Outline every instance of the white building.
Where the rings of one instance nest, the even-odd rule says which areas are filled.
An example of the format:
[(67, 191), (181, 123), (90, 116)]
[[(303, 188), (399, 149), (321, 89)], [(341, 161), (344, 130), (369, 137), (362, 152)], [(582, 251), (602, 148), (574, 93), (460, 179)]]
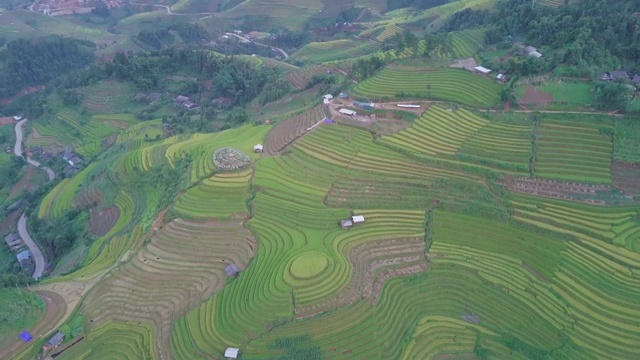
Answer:
[(397, 104), (398, 107), (407, 108), (420, 108), (420, 105), (416, 104)]
[(262, 144), (258, 144), (254, 146), (254, 152), (257, 153), (262, 153), (263, 151), (263, 146)]
[(364, 216), (358, 215), (354, 216), (352, 216), (352, 221), (354, 224), (363, 223), (365, 222), (365, 220)]
[(357, 115), (357, 112), (349, 109), (347, 109), (343, 108), (339, 110), (339, 113), (349, 116), (353, 116)]
[(225, 352), (225, 358), (235, 359), (237, 358), (239, 353), (239, 349), (237, 348), (227, 348)]
[(492, 70), (486, 68), (481, 66), (477, 66), (473, 68), (475, 69), (474, 70), (479, 73), (484, 75), (489, 74)]
[(329, 94), (327, 94), (322, 97), (327, 100), (332, 100), (334, 98), (333, 95)]

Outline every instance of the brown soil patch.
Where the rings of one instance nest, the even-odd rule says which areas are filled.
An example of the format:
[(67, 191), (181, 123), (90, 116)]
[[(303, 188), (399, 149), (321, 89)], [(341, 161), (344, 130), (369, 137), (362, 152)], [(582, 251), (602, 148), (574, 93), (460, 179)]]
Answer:
[[(63, 298), (59, 295), (53, 292), (36, 290), (35, 292), (44, 300), (46, 307), (46, 312), (44, 317), (33, 329), (29, 329), (30, 333), (37, 339), (45, 336), (57, 327), (56, 326), (65, 314), (67, 310), (67, 306)], [(9, 346), (3, 349), (0, 349), (0, 359), (9, 359), (21, 352), (31, 345), (31, 343), (24, 343), (16, 338), (16, 342)]]
[(13, 124), (13, 118), (11, 117), (0, 117), (0, 126)]
[[(565, 200), (596, 205), (618, 205), (633, 204), (637, 202), (631, 196), (625, 195), (615, 192), (611, 186), (606, 185), (559, 181), (546, 179), (522, 177), (513, 177), (509, 176), (506, 180), (505, 185), (512, 191), (525, 194)], [(638, 182), (636, 177), (630, 181)], [(639, 167), (637, 176), (640, 175), (640, 167)], [(640, 184), (636, 184), (639, 188), (640, 191)]]
[(47, 176), (44, 171), (33, 166), (29, 166), (25, 168), (25, 175), (11, 188), (9, 197), (13, 197), (19, 194), (21, 191), (26, 190), (31, 191), (38, 186), (47, 182)]
[(618, 190), (626, 194), (635, 196), (640, 194), (640, 164), (613, 161), (611, 167), (611, 173), (613, 186)]
[(552, 94), (540, 91), (533, 87), (528, 87), (525, 92), (524, 98), (520, 99), (520, 103), (526, 105), (546, 105), (554, 101)]
[(111, 230), (118, 220), (120, 215), (118, 207), (114, 206), (110, 206), (106, 208), (98, 211), (99, 210), (90, 209), (90, 221), (91, 233), (96, 236), (100, 237), (105, 235)]

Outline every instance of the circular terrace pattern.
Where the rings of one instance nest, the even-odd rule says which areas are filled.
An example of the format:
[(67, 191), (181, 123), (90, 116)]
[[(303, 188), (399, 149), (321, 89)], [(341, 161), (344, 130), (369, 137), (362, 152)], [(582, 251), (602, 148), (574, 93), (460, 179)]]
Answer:
[(323, 254), (314, 252), (307, 252), (297, 257), (292, 263), (290, 269), (291, 276), (296, 279), (303, 280), (312, 278), (323, 272), (326, 268), (328, 264), (328, 259)]
[(216, 150), (213, 155), (213, 160), (215, 165), (217, 169), (222, 170), (235, 170), (240, 169), (245, 167), (249, 164), (251, 160), (248, 155), (237, 149), (228, 147), (224, 147)]

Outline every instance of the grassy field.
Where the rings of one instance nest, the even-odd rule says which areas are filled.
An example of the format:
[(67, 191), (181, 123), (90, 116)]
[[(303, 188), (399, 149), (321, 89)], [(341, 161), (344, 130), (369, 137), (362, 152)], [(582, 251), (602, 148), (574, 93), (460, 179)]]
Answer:
[(396, 99), (409, 98), (429, 98), (439, 100), (454, 101), (469, 105), (487, 107), (495, 105), (498, 101), (498, 94), (500, 87), (496, 82), (464, 70), (456, 69), (428, 70), (413, 69), (408, 67), (399, 67), (395, 68), (386, 68), (373, 77), (358, 84), (353, 91), (353, 95), (366, 98), (377, 99), (392, 98)]
[(41, 320), (45, 313), (45, 303), (34, 293), (24, 291), (13, 288), (0, 289), (0, 349), (5, 346), (14, 342), (19, 333), (25, 330), (29, 330)]
[(587, 82), (570, 82), (565, 81), (557, 83), (549, 83), (538, 87), (540, 91), (547, 92), (554, 96), (554, 102), (564, 104), (588, 106), (592, 106), (596, 103), (594, 97), (591, 91), (592, 85)]

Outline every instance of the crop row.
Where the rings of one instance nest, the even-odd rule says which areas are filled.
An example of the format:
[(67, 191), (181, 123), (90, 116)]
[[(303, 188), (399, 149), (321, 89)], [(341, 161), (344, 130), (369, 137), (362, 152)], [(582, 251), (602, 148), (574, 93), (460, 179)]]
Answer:
[(165, 226), (152, 237), (151, 242), (138, 253), (134, 259), (121, 266), (112, 276), (104, 280), (89, 296), (82, 311), (98, 325), (111, 318), (123, 321), (139, 321), (151, 323), (156, 335), (156, 351), (166, 357), (166, 352), (170, 351), (170, 326), (177, 318), (186, 314), (187, 310), (196, 306), (224, 286), (226, 278), (225, 267), (230, 264), (236, 264), (240, 270), (245, 268), (255, 249), (255, 241), (250, 233), (237, 222), (195, 223), (179, 220), (175, 220)]
[(322, 65), (314, 65), (316, 66), (311, 66), (300, 68), (287, 74), (287, 78), (289, 81), (295, 88), (300, 89), (304, 88), (307, 85), (314, 75), (323, 73), (326, 71), (326, 67)]
[(483, 42), (484, 31), (480, 29), (471, 29), (451, 33), (452, 39), (452, 55), (456, 58), (464, 58), (471, 57), (475, 55), (478, 48)]
[[(601, 133), (604, 129), (612, 131), (611, 125), (601, 124), (591, 124), (586, 121), (578, 123), (566, 121), (557, 121), (550, 119), (543, 119), (540, 124), (537, 136), (536, 148), (535, 170), (536, 176), (564, 180), (575, 180), (584, 182), (611, 183), (610, 166), (613, 149), (612, 140), (606, 135)], [(558, 156), (561, 152), (562, 156)]]
[(266, 153), (271, 155), (279, 153), (283, 150), (292, 142), (307, 132), (310, 127), (320, 121), (325, 117), (323, 107), (319, 105), (312, 109), (300, 114), (277, 123), (276, 125), (269, 133), (266, 140), (265, 147)]
[(103, 81), (95, 85), (80, 89), (83, 95), (83, 104), (91, 111), (98, 113), (121, 113), (129, 109), (131, 102), (134, 97), (134, 90), (129, 84), (121, 82), (109, 82)]
[(322, 63), (332, 61), (352, 58), (371, 53), (376, 51), (380, 47), (379, 43), (367, 41), (365, 42), (350, 40), (336, 40), (324, 42), (308, 44), (295, 53), (292, 57), (304, 62), (315, 63)]
[(155, 359), (156, 355), (153, 350), (154, 338), (152, 329), (148, 324), (142, 323), (122, 322), (109, 321), (91, 331), (90, 335), (85, 339), (63, 352), (56, 358), (64, 360), (67, 359), (71, 360), (98, 359)]
[(117, 221), (113, 227), (103, 236), (94, 241), (90, 248), (83, 264), (85, 266), (91, 263), (104, 249), (105, 243), (122, 230), (135, 219), (135, 215), (144, 204), (136, 204), (133, 197), (128, 193), (124, 191), (120, 191), (115, 199), (115, 205), (119, 211), (119, 216)]
[(374, 76), (358, 84), (354, 89), (354, 95), (375, 99), (404, 97), (402, 96), (417, 97), (425, 97), (437, 99), (454, 101), (469, 105), (487, 107), (497, 103), (500, 86), (495, 82), (467, 71), (458, 69), (431, 70), (399, 69), (385, 68)]
[(210, 178), (204, 180), (199, 184), (191, 188), (177, 199), (174, 205), (173, 210), (179, 217), (193, 219), (198, 219), (215, 218), (221, 220), (242, 217), (248, 217), (248, 210), (245, 202), (248, 195), (248, 185), (252, 174), (252, 170), (246, 170), (240, 173), (218, 174)]
[(463, 160), (482, 163), (497, 166), (501, 163), (527, 170), (531, 146), (530, 137), (533, 130), (531, 126), (512, 125), (490, 122), (466, 110), (449, 111), (437, 106), (432, 106), (409, 128), (391, 136), (382, 137), (382, 141), (423, 155), (441, 157), (451, 157), (455, 155)]

